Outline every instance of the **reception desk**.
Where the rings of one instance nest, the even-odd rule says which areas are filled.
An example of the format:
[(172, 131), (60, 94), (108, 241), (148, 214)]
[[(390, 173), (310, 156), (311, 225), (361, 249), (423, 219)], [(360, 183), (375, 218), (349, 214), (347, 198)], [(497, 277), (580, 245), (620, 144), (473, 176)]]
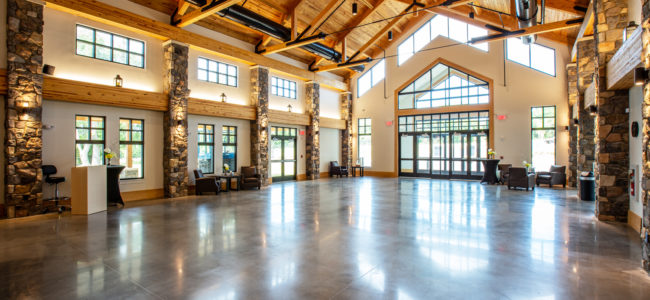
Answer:
[(87, 215), (107, 210), (107, 168), (103, 165), (97, 166), (77, 167), (71, 169), (71, 210), (72, 214), (81, 215)]

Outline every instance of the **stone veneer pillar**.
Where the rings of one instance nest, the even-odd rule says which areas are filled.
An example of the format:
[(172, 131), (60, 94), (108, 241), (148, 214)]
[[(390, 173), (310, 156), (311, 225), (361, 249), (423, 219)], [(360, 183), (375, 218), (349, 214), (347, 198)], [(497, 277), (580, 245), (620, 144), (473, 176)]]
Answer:
[(351, 92), (342, 92), (341, 95), (341, 110), (342, 118), (346, 123), (345, 129), (341, 130), (341, 166), (347, 166), (349, 170), (351, 170), (352, 162), (352, 140), (351, 135), (353, 126), (352, 107), (352, 96)]
[[(643, 227), (641, 232), (645, 234), (641, 239), (643, 245), (642, 258), (642, 266), (650, 275), (650, 84), (646, 83), (643, 87), (643, 95), (642, 112), (643, 126), (641, 131), (643, 138), (643, 151), (642, 160), (643, 164), (642, 175), (642, 198), (643, 206), (642, 223)], [(642, 37), (643, 45), (642, 60), (645, 68), (650, 70), (650, 0), (643, 0), (643, 19), (642, 23), (643, 31)]]
[(190, 91), (188, 87), (188, 46), (173, 41), (169, 41), (163, 44), (164, 58), (164, 92), (168, 97), (168, 108), (164, 115), (163, 129), (164, 133), (163, 167), (164, 177), (163, 186), (166, 197), (180, 197), (188, 195), (188, 155), (187, 151), (188, 139), (188, 126), (187, 117), (188, 99)]
[(599, 220), (626, 222), (629, 208), (629, 197), (628, 193), (629, 177), (629, 148), (628, 139), (629, 117), (626, 111), (629, 106), (628, 90), (607, 90), (607, 63), (622, 45), (623, 29), (628, 25), (627, 0), (593, 0), (595, 17), (594, 28), (595, 41), (597, 46), (596, 57), (596, 68), (598, 76), (595, 80), (597, 93), (596, 140), (596, 177), (597, 194), (596, 214)]
[(577, 86), (579, 95), (578, 102), (578, 116), (579, 122), (577, 130), (577, 169), (578, 173), (583, 172), (593, 171), (593, 165), (595, 161), (595, 118), (584, 108), (585, 93), (588, 86), (594, 81), (595, 59), (595, 43), (593, 37), (587, 37), (578, 41), (577, 46)]
[(573, 187), (577, 186), (578, 169), (577, 162), (577, 156), (578, 152), (577, 148), (578, 142), (578, 131), (577, 126), (573, 121), (573, 116), (574, 104), (578, 102), (579, 95), (577, 84), (578, 79), (577, 70), (577, 64), (571, 63), (566, 66), (568, 86), (569, 125), (569, 138), (568, 157), (569, 163), (568, 168), (568, 186)]
[(9, 217), (19, 217), (41, 213), (42, 209), (42, 174), (41, 170), (42, 160), (42, 94), (43, 76), (41, 72), (43, 49), (43, 6), (24, 0), (7, 0), (7, 75), (8, 93), (5, 105), (5, 203)]
[(306, 106), (309, 117), (310, 123), (307, 127), (306, 134), (306, 174), (307, 178), (312, 180), (320, 178), (320, 131), (319, 124), (320, 102), (320, 85), (316, 82), (310, 81), (305, 84), (306, 94)]
[(268, 185), (269, 165), (268, 155), (269, 149), (268, 124), (269, 122), (268, 114), (269, 108), (269, 72), (268, 68), (260, 66), (253, 66), (250, 71), (251, 81), (251, 104), (256, 107), (256, 119), (251, 121), (250, 133), (251, 135), (251, 165), (256, 167), (262, 178), (262, 185)]

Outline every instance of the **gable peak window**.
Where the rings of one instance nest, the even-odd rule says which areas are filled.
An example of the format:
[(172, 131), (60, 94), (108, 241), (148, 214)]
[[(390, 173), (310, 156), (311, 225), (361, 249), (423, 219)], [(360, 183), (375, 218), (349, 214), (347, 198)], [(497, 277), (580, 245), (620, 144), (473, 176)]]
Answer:
[(525, 44), (518, 38), (510, 38), (506, 40), (506, 58), (510, 61), (512, 61), (527, 67), (541, 72), (551, 76), (556, 76), (556, 66), (555, 49), (538, 44)]
[(385, 77), (385, 60), (383, 59), (376, 63), (376, 64), (357, 79), (357, 97), (360, 97), (377, 84), (382, 81)]

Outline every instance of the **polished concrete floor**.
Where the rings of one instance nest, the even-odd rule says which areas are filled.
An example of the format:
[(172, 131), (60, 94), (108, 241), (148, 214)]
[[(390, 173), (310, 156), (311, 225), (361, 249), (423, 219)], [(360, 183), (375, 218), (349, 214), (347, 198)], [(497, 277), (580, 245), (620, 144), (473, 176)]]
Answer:
[(593, 218), (593, 203), (576, 201), (575, 190), (539, 188), (533, 192), (509, 191), (504, 186), (485, 186), (475, 182), (420, 179), (383, 179), (366, 177), (279, 183), (263, 189), (181, 199), (149, 201), (85, 217), (65, 215), (45, 220), (0, 221), (0, 298), (44, 298), (48, 299), (101, 298), (287, 299), (650, 299), (650, 279), (640, 271), (640, 242), (636, 233), (624, 225), (599, 222)]

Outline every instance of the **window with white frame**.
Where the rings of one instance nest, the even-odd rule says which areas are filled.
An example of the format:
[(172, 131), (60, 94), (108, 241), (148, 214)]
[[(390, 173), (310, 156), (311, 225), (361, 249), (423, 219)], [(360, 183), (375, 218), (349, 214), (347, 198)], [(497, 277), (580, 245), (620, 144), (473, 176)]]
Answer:
[[(487, 30), (450, 18), (441, 15), (437, 15), (428, 22), (423, 25), (414, 33), (401, 43), (398, 47), (398, 65), (401, 65), (430, 42), (439, 36), (443, 36), (461, 43), (467, 43), (473, 38), (484, 36), (488, 34)], [(478, 44), (468, 44), (471, 46), (480, 50), (487, 52), (489, 48), (488, 43), (480, 43)]]
[(383, 59), (377, 63), (370, 69), (364, 74), (359, 77), (357, 81), (357, 97), (361, 97), (364, 94), (374, 86), (380, 82), (385, 78), (385, 62)]
[(237, 83), (238, 71), (236, 66), (204, 58), (198, 57), (198, 80), (221, 84), (230, 86), (237, 87)]
[(556, 76), (556, 67), (555, 50), (551, 48), (537, 44), (524, 44), (519, 38), (509, 38), (506, 42), (506, 58), (511, 61), (515, 62), (530, 68), (552, 76)]
[(371, 143), (371, 118), (359, 118), (358, 121), (358, 164), (365, 167), (371, 167), (371, 154), (372, 150)]
[(271, 82), (271, 94), (277, 96), (295, 99), (297, 98), (297, 88), (296, 82), (276, 77), (272, 77)]
[(103, 60), (136, 67), (144, 68), (145, 62), (145, 42), (129, 38), (119, 35), (81, 25), (76, 25), (76, 54), (82, 56)]

